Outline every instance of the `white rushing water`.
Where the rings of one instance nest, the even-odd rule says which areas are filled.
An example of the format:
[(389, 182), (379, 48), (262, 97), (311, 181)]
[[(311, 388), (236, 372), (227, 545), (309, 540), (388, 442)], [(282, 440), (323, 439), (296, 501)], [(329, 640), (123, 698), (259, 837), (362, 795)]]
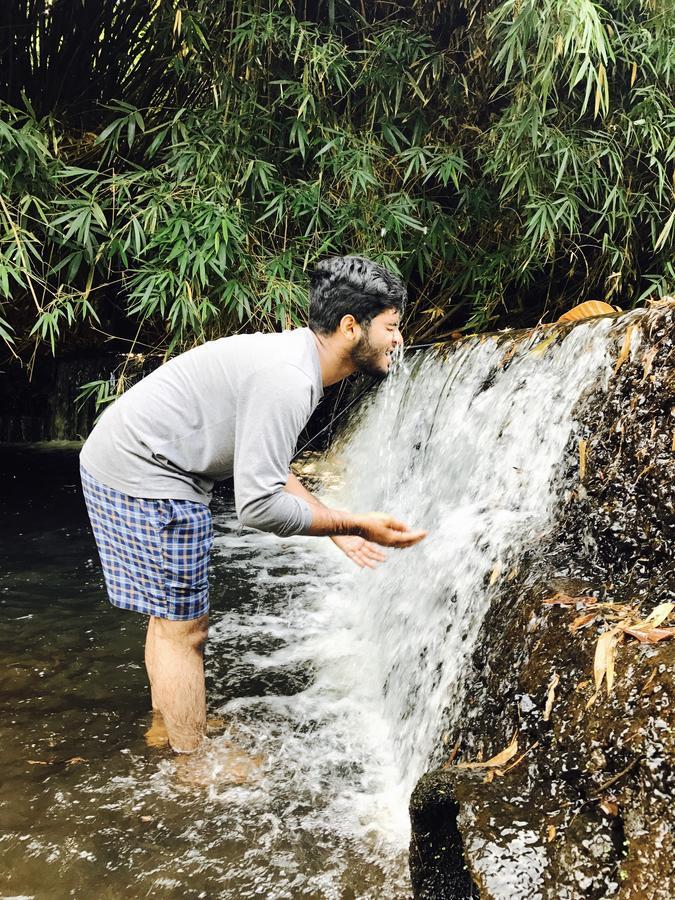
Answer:
[[(185, 825), (189, 848), (174, 861), (179, 873), (196, 866), (219, 883), (223, 896), (400, 898), (407, 895), (408, 796), (439, 747), (443, 723), (463, 712), (462, 678), (489, 603), (524, 551), (536, 543), (549, 526), (560, 494), (563, 455), (579, 427), (573, 416), (584, 391), (609, 379), (628, 317), (581, 323), (559, 342), (549, 340), (550, 332), (467, 340), (442, 355), (432, 352), (411, 354), (370, 398), (328, 459), (328, 467), (340, 470), (340, 485), (326, 492), (326, 502), (356, 511), (383, 510), (430, 532), (427, 539), (412, 549), (389, 552), (387, 562), (374, 571), (355, 569), (326, 538), (283, 539), (238, 530), (231, 507), (216, 517), (215, 579), (224, 578), (241, 601), (213, 616), (208, 660), (216, 685), (209, 705), (229, 722), (226, 734), (213, 740), (213, 762), (229, 739), (260, 760), (255, 778), (241, 786), (212, 785), (207, 806)], [(175, 796), (175, 771), (167, 760), (140, 791)], [(142, 803), (137, 780), (105, 786), (117, 803)], [(179, 884), (177, 872), (163, 870), (155, 876)], [(640, 338), (633, 332), (633, 353)]]
[[(410, 356), (374, 395), (332, 453), (328, 467), (342, 469), (341, 487), (326, 496), (327, 502), (357, 511), (382, 510), (429, 531), (428, 539), (410, 550), (389, 552), (389, 560), (375, 571), (353, 572), (326, 542), (302, 538), (286, 543), (297, 557), (300, 581), (282, 618), (265, 618), (262, 629), (282, 629), (283, 644), (275, 654), (251, 657), (258, 667), (310, 663), (316, 675), (309, 687), (294, 696), (262, 701), (283, 725), (269, 752), (291, 762), (295, 780), (311, 790), (317, 804), (302, 826), (323, 834), (337, 833), (363, 842), (366, 854), (388, 870), (388, 886), (375, 892), (377, 896), (400, 896), (406, 877), (402, 862), (409, 837), (407, 806), (411, 790), (439, 745), (445, 710), (452, 718), (462, 711), (462, 675), (490, 600), (521, 554), (546, 531), (561, 490), (562, 454), (578, 426), (572, 415), (584, 391), (608, 380), (626, 325), (625, 320), (602, 319), (575, 327), (561, 342), (550, 341), (550, 332), (465, 341), (445, 355), (429, 352)], [(256, 706), (249, 724), (254, 734), (267, 717), (258, 700), (238, 700), (226, 707), (229, 713)], [(275, 539), (250, 535), (260, 568), (266, 574), (264, 548), (275, 555), (280, 550)], [(281, 761), (277, 786), (289, 777)], [(244, 628), (257, 628), (247, 617)], [(223, 635), (232, 624), (221, 622)]]
[[(462, 713), (462, 674), (491, 599), (524, 550), (535, 545), (548, 526), (562, 489), (563, 453), (578, 425), (572, 415), (583, 393), (608, 379), (626, 327), (626, 316), (619, 323), (609, 318), (578, 325), (558, 344), (545, 329), (528, 335), (465, 341), (443, 357), (430, 352), (408, 361), (378, 392), (341, 448), (336, 448), (344, 467), (344, 486), (335, 499), (351, 509), (388, 511), (413, 527), (429, 529), (428, 539), (409, 550), (392, 552), (387, 565), (358, 579), (355, 600), (361, 608), (360, 636), (375, 648), (367, 664), (381, 693), (381, 715), (387, 723), (397, 766), (408, 796), (440, 742), (444, 711), (453, 719)], [(633, 333), (634, 353), (640, 336)]]

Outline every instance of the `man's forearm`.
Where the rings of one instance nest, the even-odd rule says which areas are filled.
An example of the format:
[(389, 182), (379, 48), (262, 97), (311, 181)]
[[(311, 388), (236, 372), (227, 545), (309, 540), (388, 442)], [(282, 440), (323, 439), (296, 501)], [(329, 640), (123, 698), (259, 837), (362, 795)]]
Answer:
[(287, 492), (304, 500), (309, 504), (312, 512), (312, 520), (311, 527), (307, 534), (315, 536), (327, 536), (351, 534), (360, 534), (360, 524), (357, 517), (343, 511), (335, 510), (325, 505), (308, 490), (304, 486), (296, 476), (290, 473), (285, 487)]
[(424, 531), (412, 531), (403, 523), (384, 513), (372, 513), (361, 515), (354, 515), (344, 511), (331, 509), (323, 504), (306, 489), (294, 475), (289, 474), (284, 490), (305, 501), (309, 506), (312, 516), (311, 526), (303, 534), (318, 536), (356, 535), (383, 546), (403, 547), (410, 546), (427, 535)]

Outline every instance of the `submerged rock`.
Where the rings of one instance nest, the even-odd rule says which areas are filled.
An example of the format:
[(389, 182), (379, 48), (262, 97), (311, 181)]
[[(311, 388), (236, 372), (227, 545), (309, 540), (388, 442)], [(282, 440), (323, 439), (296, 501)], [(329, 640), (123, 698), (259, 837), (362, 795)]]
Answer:
[[(675, 894), (675, 843), (673, 715), (675, 640), (641, 643), (628, 636), (617, 647), (613, 690), (595, 690), (594, 659), (599, 636), (622, 620), (628, 609), (644, 617), (659, 604), (675, 600), (675, 489), (673, 478), (675, 387), (675, 306), (666, 304), (639, 318), (628, 316), (623, 345), (617, 348), (617, 365), (608, 385), (592, 385), (577, 409), (581, 427), (565, 457), (567, 490), (553, 529), (501, 583), (498, 595), (484, 619), (465, 690), (464, 715), (449, 728), (439, 759), (456, 747), (455, 759), (421, 778), (411, 800), (411, 871), (415, 897), (454, 900), (473, 896), (491, 900), (604, 898), (670, 900)], [(490, 759), (509, 744), (516, 733), (517, 753), (500, 767), (462, 768), (463, 762)], [(561, 603), (543, 603), (557, 595)]]

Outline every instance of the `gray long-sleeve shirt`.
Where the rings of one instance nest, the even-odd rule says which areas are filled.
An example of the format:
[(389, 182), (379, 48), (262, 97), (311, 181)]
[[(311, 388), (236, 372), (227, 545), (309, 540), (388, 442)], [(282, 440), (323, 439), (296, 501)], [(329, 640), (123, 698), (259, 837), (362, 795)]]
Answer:
[(313, 518), (307, 502), (284, 491), (297, 438), (324, 393), (318, 353), (314, 333), (305, 328), (276, 334), (239, 335), (208, 342), (167, 362), (128, 390), (105, 411), (82, 448), (80, 459), (85, 469), (102, 483), (132, 497), (186, 499), (208, 504), (214, 482), (234, 476), (236, 509), (242, 524), (284, 536), (307, 532)]

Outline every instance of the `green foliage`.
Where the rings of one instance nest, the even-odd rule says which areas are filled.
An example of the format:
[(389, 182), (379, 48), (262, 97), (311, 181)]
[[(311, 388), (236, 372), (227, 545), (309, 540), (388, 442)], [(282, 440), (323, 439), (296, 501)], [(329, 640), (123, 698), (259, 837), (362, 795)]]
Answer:
[[(673, 0), (512, 0), (483, 3), (291, 3), (287, 0), (244, 2), (83, 0), (83, 16), (95, 23), (79, 34), (92, 73), (88, 97), (66, 71), (56, 95), (45, 88), (61, 49), (77, 38), (78, 25), (57, 17), (57, 5), (27, 31), (29, 53), (21, 54), (18, 40), (0, 49), (9, 103), (0, 106), (0, 336), (22, 356), (42, 341), (52, 349), (83, 322), (105, 331), (118, 329), (120, 314), (128, 337), (169, 352), (242, 327), (284, 327), (305, 322), (306, 268), (326, 254), (353, 252), (370, 256), (399, 271), (411, 284), (410, 334), (440, 338), (456, 327), (482, 329), (518, 316), (531, 320), (563, 303), (605, 298), (626, 306), (673, 285), (675, 113), (675, 12)], [(28, 0), (12, 0), (18, 22)], [(45, 91), (52, 106), (36, 108)]]

